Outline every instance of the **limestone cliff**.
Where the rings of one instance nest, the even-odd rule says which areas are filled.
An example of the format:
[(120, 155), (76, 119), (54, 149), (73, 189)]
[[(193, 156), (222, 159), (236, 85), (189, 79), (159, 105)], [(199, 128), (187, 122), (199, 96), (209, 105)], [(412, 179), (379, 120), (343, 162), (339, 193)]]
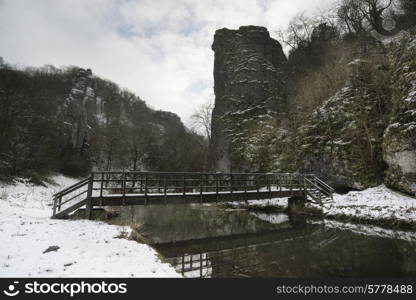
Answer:
[(63, 128), (63, 137), (64, 143), (62, 151), (63, 163), (61, 168), (69, 174), (85, 173), (89, 171), (89, 138), (92, 120), (91, 121), (92, 112), (88, 110), (95, 101), (95, 92), (91, 86), (91, 82), (93, 77), (91, 69), (79, 69), (75, 79), (74, 78), (73, 86), (68, 96), (65, 100), (61, 108), (61, 120)]
[(360, 189), (381, 184), (383, 176), (382, 151), (382, 137), (386, 124), (387, 104), (389, 92), (378, 87), (388, 86), (388, 70), (386, 66), (363, 60), (357, 59), (348, 64), (349, 79), (345, 86), (335, 95), (326, 100), (314, 111), (300, 128), (297, 134), (298, 144), (302, 146), (296, 149), (301, 171), (315, 173), (326, 178), (334, 187), (346, 187)]
[(383, 145), (383, 156), (384, 160), (388, 166), (385, 173), (385, 183), (389, 186), (412, 194), (416, 193), (416, 39), (414, 35), (407, 34), (390, 44), (389, 60), (392, 65), (396, 66), (392, 73), (391, 85), (393, 90), (392, 97), (392, 103), (393, 109), (390, 120), (390, 123), (384, 134)]
[(286, 58), (279, 43), (271, 38), (266, 28), (254, 26), (242, 26), (238, 30), (222, 29), (216, 31), (212, 48), (215, 52), (214, 75), (215, 106), (212, 117), (212, 136), (210, 144), (210, 166), (211, 170), (222, 172), (248, 170), (254, 171), (264, 168), (261, 161), (264, 156), (258, 140), (268, 139), (267, 130), (272, 127), (276, 114), (284, 111), (285, 101), (284, 73), (286, 62)]
[(215, 171), (247, 171), (304, 172), (318, 174), (336, 188), (362, 189), (382, 184), (410, 194), (416, 193), (416, 40), (414, 32), (403, 32), (390, 40), (375, 41), (362, 53), (359, 48), (349, 56), (341, 56), (345, 81), (334, 95), (317, 103), (311, 113), (303, 113), (302, 103), (297, 106), (290, 105), (285, 86), (287, 62), (279, 43), (271, 39), (266, 29), (261, 27), (247, 26), (236, 30), (220, 29), (215, 34), (213, 48), (215, 52), (214, 87), (216, 97), (212, 123), (212, 139), (210, 147), (211, 168)]
[(303, 171), (316, 173), (327, 179), (333, 186), (362, 189), (378, 185), (384, 183), (388, 186), (407, 193), (414, 194), (416, 190), (416, 42), (414, 34), (402, 33), (379, 47), (383, 49), (383, 53), (372, 53), (368, 59), (356, 59), (349, 64), (349, 79), (344, 86), (337, 94), (323, 102), (307, 119), (292, 138), (297, 140), (299, 147), (290, 158), (299, 162), (298, 168)]
[(74, 81), (74, 85), (65, 101), (63, 105), (62, 112), (64, 124), (66, 128), (65, 137), (65, 145), (70, 148), (77, 149), (82, 152), (88, 146), (88, 133), (91, 126), (88, 123), (88, 116), (87, 109), (90, 105), (87, 104), (95, 101), (95, 94), (90, 85), (92, 77), (92, 73), (91, 70), (79, 69), (77, 76)]

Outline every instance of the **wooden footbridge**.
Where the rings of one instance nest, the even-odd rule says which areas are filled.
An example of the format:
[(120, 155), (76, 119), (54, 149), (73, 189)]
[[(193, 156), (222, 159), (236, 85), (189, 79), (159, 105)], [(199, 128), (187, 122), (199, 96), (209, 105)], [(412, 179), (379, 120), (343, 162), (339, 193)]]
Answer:
[(334, 190), (327, 184), (312, 174), (270, 173), (200, 173), (166, 172), (92, 172), (89, 177), (55, 194), (53, 201), (53, 218), (64, 218), (85, 205), (86, 218), (91, 218), (91, 212), (94, 207), (131, 205), (141, 205), (179, 203), (205, 203), (254, 200), (288, 197), (303, 197), (320, 204), (332, 200)]

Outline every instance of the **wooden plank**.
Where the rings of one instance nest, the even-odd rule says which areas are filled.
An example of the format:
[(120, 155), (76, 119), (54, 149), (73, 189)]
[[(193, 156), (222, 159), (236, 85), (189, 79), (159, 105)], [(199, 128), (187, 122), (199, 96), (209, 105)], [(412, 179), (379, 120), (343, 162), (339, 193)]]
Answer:
[[(156, 204), (165, 204), (165, 198), (164, 194), (147, 194), (147, 203), (145, 195), (130, 195), (126, 194), (126, 205), (137, 205)], [(203, 194), (203, 203), (222, 202), (227, 202), (240, 201), (244, 195), (244, 191), (235, 191), (233, 194), (229, 193), (220, 193), (221, 197), (217, 199), (217, 194), (215, 193)], [(105, 195), (103, 198), (103, 206), (119, 206), (122, 198), (121, 194), (117, 195)], [(293, 191), (272, 191), (271, 195), (274, 198), (297, 196), (303, 196), (303, 190), (295, 190)], [(270, 195), (268, 191), (260, 191), (258, 195), (257, 195), (256, 191), (246, 193), (248, 200), (263, 199), (268, 199)], [(184, 195), (176, 193), (178, 194), (166, 194), (168, 204), (169, 203), (175, 203), (177, 204), (184, 203)], [(200, 203), (200, 197), (199, 193), (185, 194), (186, 203)], [(93, 204), (96, 206), (101, 198), (97, 197), (93, 199)]]

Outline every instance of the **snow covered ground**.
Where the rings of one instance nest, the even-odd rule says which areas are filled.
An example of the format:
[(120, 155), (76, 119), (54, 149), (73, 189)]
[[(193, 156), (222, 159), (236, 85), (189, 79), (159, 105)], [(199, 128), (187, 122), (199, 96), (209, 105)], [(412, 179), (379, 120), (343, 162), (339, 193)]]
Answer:
[[(382, 220), (387, 220), (394, 224), (395, 220), (412, 224), (416, 224), (416, 198), (404, 195), (394, 191), (381, 184), (380, 186), (360, 191), (353, 191), (344, 195), (338, 194), (334, 194), (334, 201), (325, 203), (322, 207), (318, 204), (310, 203), (308, 205), (318, 210), (321, 210), (324, 216), (355, 218), (362, 220), (369, 220), (373, 221)], [(278, 198), (274, 199), (254, 200), (235, 202), (226, 202), (227, 206), (235, 208), (246, 208), (254, 210), (258, 209), (261, 210), (267, 207), (273, 207), (279, 210), (286, 210), (288, 203), (288, 198)]]
[[(111, 225), (102, 222), (83, 220), (50, 220), (52, 209), (51, 203), (52, 195), (63, 188), (73, 184), (79, 180), (58, 175), (52, 178), (57, 184), (49, 184), (45, 187), (32, 185), (24, 181), (18, 182), (14, 185), (0, 183), (0, 277), (167, 277), (180, 277), (171, 265), (161, 262), (157, 255), (156, 251), (147, 245), (124, 239), (118, 237), (129, 232), (130, 228)], [(51, 251), (45, 252), (49, 247)]]
[[(395, 220), (411, 222), (416, 224), (416, 199), (396, 192), (389, 189), (383, 185), (361, 191), (353, 191), (344, 195), (334, 194), (334, 203), (325, 203), (322, 209), (324, 214), (328, 216), (344, 216), (375, 220)], [(317, 208), (321, 207), (318, 205), (313, 205)]]

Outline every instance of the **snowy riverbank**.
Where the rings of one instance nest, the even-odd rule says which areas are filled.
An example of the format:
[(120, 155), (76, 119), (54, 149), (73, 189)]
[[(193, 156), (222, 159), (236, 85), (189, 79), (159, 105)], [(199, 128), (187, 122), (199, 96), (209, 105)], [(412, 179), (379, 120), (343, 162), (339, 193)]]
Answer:
[[(58, 175), (52, 178), (57, 184), (46, 184), (46, 187), (36, 186), (23, 181), (13, 185), (0, 183), (0, 258), (0, 277), (167, 277), (181, 277), (170, 265), (162, 262), (158, 257), (156, 251), (147, 245), (124, 239), (119, 237), (129, 232), (130, 228), (111, 225), (102, 222), (83, 220), (50, 220), (52, 194), (74, 183), (78, 180)], [(48, 249), (53, 251), (44, 251)]]
[(316, 209), (321, 209), (324, 216), (330, 218), (373, 223), (384, 225), (403, 227), (412, 227), (416, 230), (416, 199), (396, 192), (382, 185), (377, 187), (371, 188), (361, 191), (353, 191), (344, 195), (334, 194), (334, 201), (329, 203), (325, 203), (322, 208), (318, 205), (313, 205)]
[[(416, 229), (416, 198), (404, 195), (396, 192), (382, 185), (377, 187), (371, 188), (361, 191), (353, 191), (344, 195), (338, 194), (334, 194), (333, 202), (328, 202), (321, 205), (309, 203), (306, 206), (306, 211), (311, 211), (319, 214), (326, 218), (376, 224), (394, 227), (402, 227)], [(288, 203), (288, 198), (279, 198), (268, 200), (252, 200), (245, 202), (230, 202), (225, 205), (228, 207), (238, 209), (245, 208), (250, 210), (269, 211), (286, 211)]]

